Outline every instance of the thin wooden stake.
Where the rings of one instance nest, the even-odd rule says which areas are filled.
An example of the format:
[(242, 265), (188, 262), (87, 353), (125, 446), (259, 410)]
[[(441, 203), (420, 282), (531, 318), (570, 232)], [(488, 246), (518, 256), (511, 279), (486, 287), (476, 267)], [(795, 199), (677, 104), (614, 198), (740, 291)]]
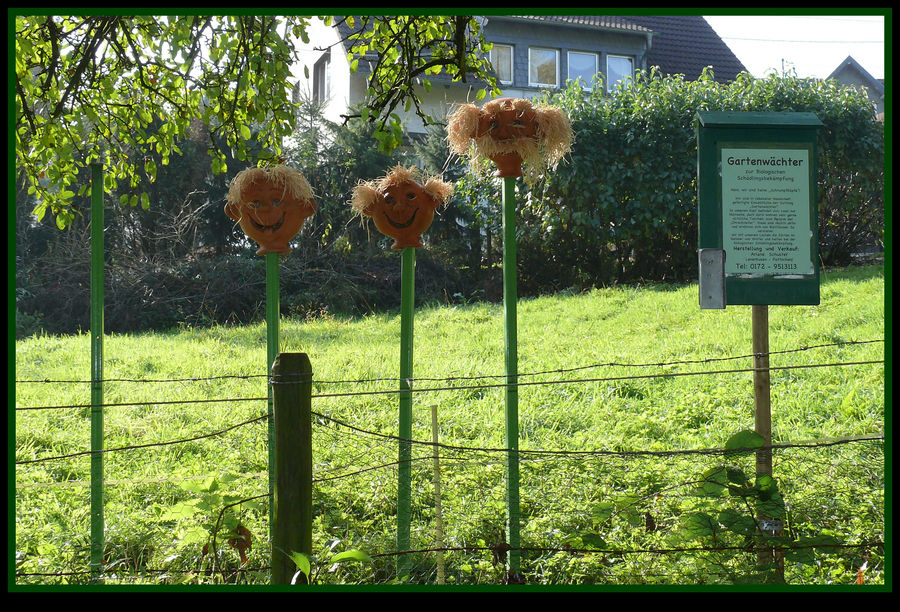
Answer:
[(434, 485), (435, 509), (435, 530), (437, 554), (437, 584), (445, 584), (445, 572), (443, 550), (444, 545), (443, 538), (442, 510), (441, 501), (441, 485), (438, 443), (439, 436), (438, 431), (438, 424), (437, 405), (431, 405), (432, 421), (432, 438), (434, 446), (434, 457), (433, 461), (434, 473), (433, 481)]
[[(758, 450), (756, 456), (756, 471), (758, 475), (772, 476), (772, 440), (769, 349), (768, 318), (768, 305), (752, 305), (752, 339), (754, 358), (754, 388), (755, 430), (764, 440), (763, 448)], [(783, 553), (777, 548), (761, 551), (758, 555), (758, 561), (761, 566), (775, 564), (776, 572), (782, 581), (784, 580), (783, 565)], [(774, 522), (771, 517), (760, 514), (757, 518), (760, 525), (769, 525), (762, 531), (776, 535), (781, 535), (780, 521)]]

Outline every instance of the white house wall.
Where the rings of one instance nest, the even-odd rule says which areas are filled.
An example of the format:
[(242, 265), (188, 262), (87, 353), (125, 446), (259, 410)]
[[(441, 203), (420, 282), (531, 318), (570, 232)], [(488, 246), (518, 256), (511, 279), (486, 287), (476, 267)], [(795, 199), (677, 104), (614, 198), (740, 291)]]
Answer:
[[(291, 69), (296, 83), (305, 96), (312, 100), (314, 67), (317, 61), (326, 53), (325, 49), (331, 49), (330, 59), (331, 89), (323, 113), (324, 119), (340, 124), (343, 120), (341, 115), (346, 114), (348, 106), (358, 99), (360, 94), (359, 86), (352, 84), (351, 74), (346, 49), (340, 41), (337, 29), (332, 26), (327, 26), (319, 19), (313, 17), (307, 30), (310, 43), (297, 42), (300, 62)], [(362, 85), (363, 95), (366, 87)]]

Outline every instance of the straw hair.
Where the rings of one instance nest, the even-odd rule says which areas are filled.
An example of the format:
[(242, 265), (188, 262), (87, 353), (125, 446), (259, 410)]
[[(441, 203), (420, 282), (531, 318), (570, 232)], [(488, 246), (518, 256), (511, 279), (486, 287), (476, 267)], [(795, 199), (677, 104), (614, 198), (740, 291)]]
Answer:
[(271, 182), (277, 186), (282, 186), (286, 193), (296, 200), (306, 202), (313, 200), (314, 194), (308, 182), (300, 171), (280, 164), (268, 170), (257, 167), (247, 168), (236, 175), (232, 181), (225, 202), (239, 206), (246, 202), (245, 193), (253, 184), (263, 182)]
[(414, 167), (405, 167), (398, 164), (385, 175), (374, 180), (366, 182), (362, 181), (354, 188), (350, 204), (354, 211), (361, 215), (366, 214), (365, 210), (373, 203), (380, 193), (384, 193), (389, 187), (399, 185), (407, 181), (420, 182), (416, 179), (422, 178), (423, 190), (433, 198), (445, 204), (453, 190), (452, 184), (446, 182), (435, 176), (428, 176), (422, 177), (422, 172)]
[[(462, 155), (469, 154), (473, 162), (505, 153), (518, 153), (522, 159), (524, 178), (529, 184), (536, 181), (545, 166), (554, 169), (558, 163), (570, 150), (574, 135), (568, 117), (560, 110), (551, 106), (539, 104), (533, 106), (527, 99), (501, 99), (490, 100), (479, 109), (471, 104), (460, 105), (448, 118), (448, 143), (452, 152)], [(520, 115), (533, 109), (537, 126), (536, 136), (518, 138), (505, 142), (498, 142), (488, 133), (476, 137), (479, 120), (485, 114), (492, 115), (500, 111), (504, 104), (510, 104)]]

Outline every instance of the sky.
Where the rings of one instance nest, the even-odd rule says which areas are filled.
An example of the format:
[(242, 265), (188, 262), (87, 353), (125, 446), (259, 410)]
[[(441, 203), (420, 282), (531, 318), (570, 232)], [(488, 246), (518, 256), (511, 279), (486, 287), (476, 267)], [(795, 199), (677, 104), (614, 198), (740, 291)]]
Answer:
[(847, 15), (763, 16), (704, 16), (708, 22), (753, 76), (762, 77), (774, 70), (779, 73), (794, 70), (798, 77), (826, 78), (850, 55), (874, 78), (883, 79), (885, 75), (885, 17), (878, 15)]

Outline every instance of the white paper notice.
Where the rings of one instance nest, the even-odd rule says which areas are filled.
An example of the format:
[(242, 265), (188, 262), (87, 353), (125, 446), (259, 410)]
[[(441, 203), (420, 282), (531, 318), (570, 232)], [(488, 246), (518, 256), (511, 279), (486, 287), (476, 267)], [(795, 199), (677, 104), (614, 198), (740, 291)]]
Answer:
[(764, 149), (722, 148), (721, 153), (723, 247), (726, 253), (725, 264), (725, 275), (756, 277), (761, 276), (798, 276), (815, 274), (811, 253), (812, 228), (810, 219), (809, 154), (808, 149)]

